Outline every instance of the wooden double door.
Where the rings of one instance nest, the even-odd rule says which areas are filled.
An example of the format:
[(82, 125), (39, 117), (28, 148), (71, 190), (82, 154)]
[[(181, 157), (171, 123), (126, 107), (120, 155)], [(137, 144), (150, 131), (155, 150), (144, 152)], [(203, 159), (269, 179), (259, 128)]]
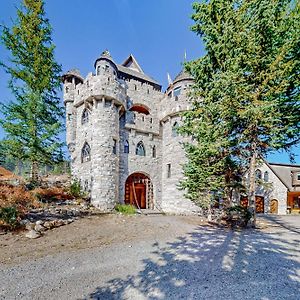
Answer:
[[(256, 213), (264, 213), (264, 197), (259, 196), (255, 196), (256, 208)], [(246, 197), (242, 197), (244, 198), (241, 198), (240, 202), (241, 206), (246, 207), (248, 207), (248, 198)]]
[(138, 207), (136, 208), (144, 209), (148, 208), (147, 205), (147, 201), (149, 200), (147, 196), (148, 181), (150, 180), (147, 176), (141, 173), (134, 173), (127, 178), (125, 185), (125, 204), (129, 204)]

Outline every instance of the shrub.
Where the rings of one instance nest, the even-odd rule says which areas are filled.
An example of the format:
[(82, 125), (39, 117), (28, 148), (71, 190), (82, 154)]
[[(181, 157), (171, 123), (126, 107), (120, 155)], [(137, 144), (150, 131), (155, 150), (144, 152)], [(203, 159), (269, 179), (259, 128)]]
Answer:
[(32, 191), (35, 197), (38, 201), (47, 203), (51, 202), (67, 200), (71, 199), (73, 197), (70, 192), (66, 191), (62, 188), (52, 187), (54, 188), (38, 188)]
[(131, 215), (136, 213), (136, 211), (135, 207), (131, 205), (122, 204), (118, 204), (115, 206), (115, 210), (118, 212), (123, 213), (121, 214)]
[(19, 223), (19, 215), (18, 210), (14, 207), (4, 207), (0, 208), (0, 219), (4, 225), (8, 226), (13, 229), (14, 228), (16, 228)]
[(246, 208), (242, 206), (237, 205), (227, 209), (227, 212), (226, 221), (230, 223), (231, 226), (237, 226), (246, 227), (248, 223), (252, 216), (251, 212)]
[(75, 180), (71, 183), (70, 188), (70, 193), (73, 197), (78, 198), (82, 196), (82, 193), (80, 183), (78, 180)]

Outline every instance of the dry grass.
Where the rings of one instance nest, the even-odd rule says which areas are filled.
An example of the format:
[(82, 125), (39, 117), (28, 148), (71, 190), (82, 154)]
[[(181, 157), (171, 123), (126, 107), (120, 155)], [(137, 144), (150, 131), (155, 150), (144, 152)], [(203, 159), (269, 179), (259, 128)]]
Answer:
[(29, 210), (34, 208), (38, 208), (44, 205), (43, 203), (46, 203), (66, 200), (73, 199), (69, 192), (62, 188), (53, 187), (51, 188), (37, 188), (30, 191), (26, 189), (24, 185), (14, 186), (7, 183), (0, 182), (0, 228), (9, 229), (14, 229), (18, 226), (11, 226), (10, 221), (13, 221), (7, 216), (7, 212), (16, 211), (17, 221), (14, 220), (14, 224), (18, 224), (19, 222), (25, 215)]

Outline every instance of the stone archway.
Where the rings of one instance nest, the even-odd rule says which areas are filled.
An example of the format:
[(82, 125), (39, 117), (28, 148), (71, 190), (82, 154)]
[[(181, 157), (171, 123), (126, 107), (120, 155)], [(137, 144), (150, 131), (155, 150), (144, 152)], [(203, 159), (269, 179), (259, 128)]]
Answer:
[(141, 209), (154, 209), (153, 196), (153, 186), (151, 181), (149, 177), (142, 173), (132, 173), (127, 179), (125, 183), (125, 204), (133, 205)]
[(272, 199), (270, 202), (270, 213), (273, 214), (278, 214), (278, 200), (276, 199)]

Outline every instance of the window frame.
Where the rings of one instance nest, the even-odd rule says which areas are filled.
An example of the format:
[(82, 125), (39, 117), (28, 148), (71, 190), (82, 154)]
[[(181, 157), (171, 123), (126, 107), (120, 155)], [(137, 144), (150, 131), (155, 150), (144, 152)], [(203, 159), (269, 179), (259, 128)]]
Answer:
[[(144, 156), (145, 158), (146, 154), (146, 151), (143, 141), (139, 141), (136, 147), (136, 152), (135, 150), (136, 155), (140, 156)], [(141, 151), (143, 152), (140, 152)]]

